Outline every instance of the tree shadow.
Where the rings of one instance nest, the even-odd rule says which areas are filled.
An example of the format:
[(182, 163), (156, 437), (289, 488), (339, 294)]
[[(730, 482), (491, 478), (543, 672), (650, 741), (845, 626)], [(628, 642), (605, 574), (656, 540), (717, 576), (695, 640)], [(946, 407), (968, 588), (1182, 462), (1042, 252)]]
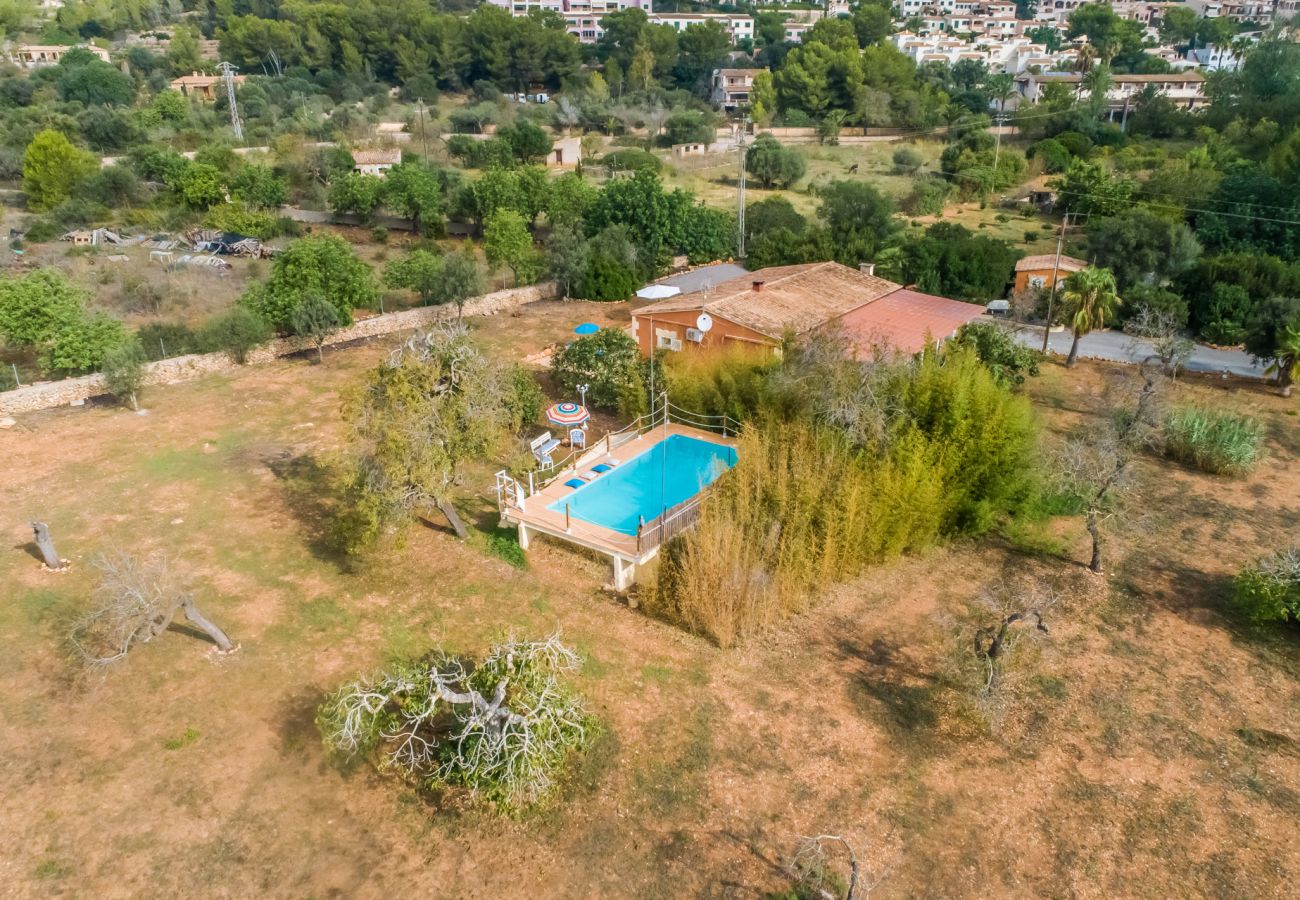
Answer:
[(15, 544), (12, 549), (25, 552), (39, 563), (44, 563), (44, 558), (35, 542), (30, 541), (23, 543)]
[(865, 646), (847, 638), (840, 638), (835, 645), (841, 659), (857, 663), (862, 668), (852, 682), (851, 690), (856, 705), (865, 712), (873, 713), (882, 709), (885, 713), (885, 723), (895, 738), (910, 742), (926, 743), (935, 739), (941, 723), (940, 695), (949, 687), (947, 681), (935, 673), (922, 668), (901, 651), (900, 646), (884, 638), (876, 638)]
[(342, 570), (348, 570), (348, 558), (331, 539), (330, 525), (340, 501), (337, 486), (331, 472), (317, 457), (306, 453), (295, 455), (289, 449), (262, 461), (283, 487), (287, 504), (305, 537), (309, 550), (316, 559), (334, 564)]
[[(324, 690), (315, 685), (307, 685), (294, 692), (284, 695), (276, 706), (276, 713), (271, 724), (279, 739), (281, 756), (285, 758), (296, 758), (305, 760), (308, 755), (309, 748), (320, 746), (320, 733), (316, 724), (316, 712), (325, 695)], [(320, 763), (325, 766), (327, 762), (322, 756)]]
[(172, 621), (168, 626), (167, 630), (214, 646), (218, 645), (208, 633), (197, 627), (183, 622)]

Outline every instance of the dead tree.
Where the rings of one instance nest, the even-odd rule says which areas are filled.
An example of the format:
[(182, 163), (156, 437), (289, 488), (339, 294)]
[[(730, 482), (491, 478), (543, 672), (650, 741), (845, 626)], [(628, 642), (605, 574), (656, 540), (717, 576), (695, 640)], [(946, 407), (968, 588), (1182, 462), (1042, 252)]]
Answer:
[(1003, 660), (1012, 646), (1010, 629), (1017, 623), (1033, 618), (1036, 630), (1043, 633), (1048, 633), (1048, 628), (1040, 610), (1035, 606), (1006, 615), (997, 626), (985, 626), (977, 630), (974, 639), (974, 649), (976, 657), (985, 663), (987, 673), (984, 689), (986, 693), (992, 692), (996, 687)]
[(34, 533), (34, 540), (42, 555), (45, 566), (51, 570), (60, 570), (67, 567), (68, 562), (60, 557), (56, 550), (51, 538), (48, 525), (41, 521), (32, 521), (30, 524)]
[(1144, 363), (1141, 374), (1142, 382), (1134, 407), (1118, 407), (1105, 427), (1092, 430), (1087, 438), (1069, 441), (1061, 457), (1061, 472), (1065, 485), (1082, 500), (1087, 530), (1093, 543), (1089, 568), (1094, 573), (1102, 573), (1102, 524), (1115, 513), (1115, 504), (1125, 487), (1130, 465), (1136, 453), (1153, 442), (1158, 434), (1160, 374), (1156, 366)]
[(1136, 338), (1128, 342), (1128, 351), (1135, 356), (1144, 349), (1137, 339), (1144, 339), (1149, 342), (1166, 375), (1172, 379), (1176, 378), (1178, 371), (1185, 366), (1195, 348), (1195, 343), (1186, 335), (1184, 326), (1173, 313), (1143, 305), (1124, 327)]
[(798, 882), (808, 891), (826, 900), (839, 900), (839, 891), (842, 880), (835, 875), (829, 859), (828, 846), (838, 845), (846, 852), (849, 862), (849, 876), (843, 900), (866, 900), (888, 873), (888, 867), (884, 867), (873, 877), (864, 875), (853, 845), (844, 836), (829, 834), (801, 837), (799, 846), (791, 862), (791, 870)]
[(72, 646), (85, 663), (92, 668), (103, 668), (123, 661), (134, 647), (149, 642), (168, 629), (178, 611), (210, 637), (219, 653), (226, 654), (236, 650), (225, 632), (200, 613), (191, 594), (181, 588), (163, 556), (152, 556), (142, 562), (127, 554), (98, 558), (95, 563), (102, 575), (95, 592), (96, 607), (75, 623), (70, 636)]

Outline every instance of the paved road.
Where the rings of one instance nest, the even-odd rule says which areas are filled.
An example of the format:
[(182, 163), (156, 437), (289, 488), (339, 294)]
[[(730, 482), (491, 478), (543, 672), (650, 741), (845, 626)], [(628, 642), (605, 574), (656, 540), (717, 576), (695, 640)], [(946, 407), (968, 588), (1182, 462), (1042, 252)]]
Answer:
[[(1090, 333), (1080, 340), (1079, 356), (1112, 361), (1138, 363), (1155, 353), (1150, 343), (1117, 331), (1104, 330)], [(1240, 350), (1221, 350), (1197, 344), (1186, 366), (1187, 371), (1221, 373), (1226, 372), (1238, 376), (1264, 378), (1264, 365), (1254, 363), (1250, 355)], [(1016, 330), (1017, 341), (1037, 349), (1042, 347), (1042, 328), (1025, 326)], [(1068, 330), (1050, 335), (1049, 350), (1062, 356), (1068, 355), (1072, 339)]]

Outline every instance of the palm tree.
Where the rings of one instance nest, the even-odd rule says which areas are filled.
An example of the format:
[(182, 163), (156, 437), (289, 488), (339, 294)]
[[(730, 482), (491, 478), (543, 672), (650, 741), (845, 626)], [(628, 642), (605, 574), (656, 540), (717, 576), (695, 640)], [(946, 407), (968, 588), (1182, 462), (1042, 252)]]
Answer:
[(991, 99), (998, 102), (1000, 112), (1005, 112), (1006, 102), (1017, 94), (1013, 76), (1007, 73), (1000, 73), (990, 77), (985, 83), (985, 87), (989, 94)]
[(1300, 378), (1300, 327), (1286, 326), (1280, 336), (1280, 342), (1273, 362), (1266, 370), (1266, 375), (1275, 375), (1282, 396), (1287, 397), (1291, 396), (1293, 382)]
[(1065, 365), (1072, 368), (1076, 363), (1079, 342), (1082, 336), (1094, 330), (1102, 328), (1122, 302), (1117, 293), (1117, 287), (1113, 273), (1107, 268), (1090, 268), (1073, 273), (1065, 281), (1062, 302), (1073, 331), (1073, 342)]

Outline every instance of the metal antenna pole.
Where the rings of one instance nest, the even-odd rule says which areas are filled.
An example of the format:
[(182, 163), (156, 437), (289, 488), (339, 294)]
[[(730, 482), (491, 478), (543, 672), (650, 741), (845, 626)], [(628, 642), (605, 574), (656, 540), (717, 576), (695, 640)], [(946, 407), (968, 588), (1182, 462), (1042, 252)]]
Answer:
[(243, 141), (243, 132), (236, 101), (234, 75), (237, 70), (236, 66), (226, 61), (221, 61), (217, 67), (223, 74), (226, 87), (232, 126), (236, 140)]
[(1042, 352), (1046, 353), (1048, 349), (1050, 331), (1052, 320), (1053, 305), (1059, 278), (1059, 269), (1065, 232), (1068, 228), (1071, 213), (1067, 212), (1064, 218), (1060, 234), (1058, 236), (1058, 240), (1053, 271), (1053, 281), (1049, 296), (1046, 323), (1045, 321)]

